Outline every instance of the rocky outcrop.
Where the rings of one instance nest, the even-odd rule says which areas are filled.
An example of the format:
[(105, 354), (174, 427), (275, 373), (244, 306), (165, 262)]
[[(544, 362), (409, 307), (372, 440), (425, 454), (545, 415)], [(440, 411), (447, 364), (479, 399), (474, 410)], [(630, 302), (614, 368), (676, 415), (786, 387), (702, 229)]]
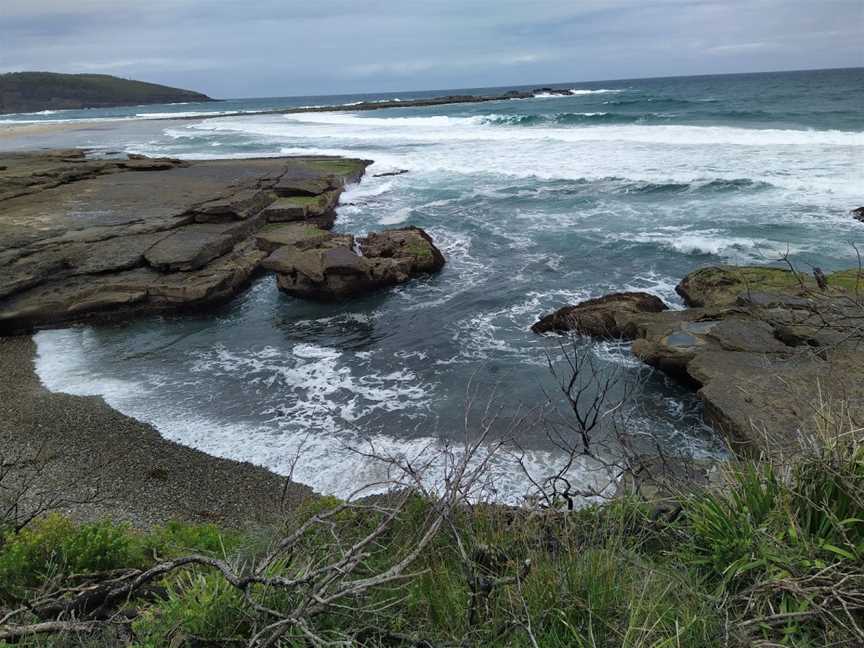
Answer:
[(428, 235), (417, 227), (379, 232), (355, 240), (352, 235), (330, 233), (340, 195), (347, 183), (359, 181), (369, 162), (326, 157), (307, 157), (185, 162), (139, 156), (94, 160), (81, 151), (53, 151), (0, 156), (0, 334), (31, 330), (36, 327), (87, 319), (114, 319), (139, 314), (196, 308), (232, 297), (260, 268), (277, 272), (280, 289), (294, 296), (317, 299), (342, 299), (396, 284), (442, 269), (445, 260)]
[(856, 269), (828, 274), (824, 290), (811, 278), (784, 269), (759, 267), (743, 268), (725, 266), (700, 269), (686, 276), (676, 288), (690, 308), (683, 310), (664, 310), (640, 294), (619, 294), (566, 307), (534, 324), (534, 332), (573, 331), (596, 337), (633, 339), (632, 352), (646, 363), (695, 388), (705, 405), (705, 418), (726, 435), (733, 447), (742, 454), (788, 453), (800, 448), (802, 435), (824, 427), (825, 408), (841, 402), (848, 420), (864, 423), (864, 303), (858, 295), (864, 295), (864, 278)]
[(588, 300), (572, 306), (566, 306), (551, 314), (544, 317), (532, 326), (532, 331), (539, 334), (543, 333), (572, 331), (586, 335), (597, 337), (619, 338), (630, 340), (639, 334), (632, 321), (632, 315), (640, 313), (654, 313), (667, 310), (667, 306), (656, 296), (640, 292), (616, 293), (599, 298)]
[(271, 250), (259, 247), (257, 235), (271, 222), (283, 221), (283, 213), (271, 208), (284, 200), (307, 201), (303, 208), (290, 215), (295, 225), (327, 234), (322, 228), (332, 225), (339, 196), (346, 183), (359, 180), (369, 162), (325, 157), (282, 158), (185, 162), (136, 156), (95, 159), (79, 150), (0, 154), (0, 335), (42, 326), (85, 319), (114, 319), (138, 314), (195, 308), (232, 297), (258, 271)]
[(852, 216), (857, 220), (864, 223), (864, 207), (860, 207), (852, 210), (851, 211)]
[(802, 306), (812, 294), (823, 292), (838, 295), (846, 294), (854, 288), (857, 273), (853, 271), (834, 272), (826, 278), (827, 285), (824, 292), (814, 277), (784, 268), (719, 266), (703, 268), (692, 272), (682, 279), (675, 290), (689, 307), (712, 307), (727, 306), (743, 300), (749, 301), (781, 298), (787, 306), (797, 299)]
[(426, 233), (418, 227), (374, 233), (356, 240), (353, 236), (333, 234), (313, 225), (291, 223), (283, 225), (270, 225), (256, 237), (259, 248), (270, 253), (263, 263), (264, 267), (278, 274), (278, 286), (286, 293), (306, 298), (325, 300), (348, 298), (385, 287), (403, 283), (414, 277), (439, 271), (444, 266), (444, 258)]

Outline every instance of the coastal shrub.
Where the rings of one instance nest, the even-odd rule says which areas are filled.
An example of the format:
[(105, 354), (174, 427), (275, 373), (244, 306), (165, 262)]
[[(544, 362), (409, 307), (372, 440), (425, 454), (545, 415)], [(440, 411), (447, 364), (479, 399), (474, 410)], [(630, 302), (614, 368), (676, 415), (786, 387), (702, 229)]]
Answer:
[(675, 571), (653, 560), (614, 546), (592, 549), (568, 556), (560, 561), (543, 564), (525, 583), (523, 590), (535, 637), (540, 645), (553, 647), (636, 646), (698, 646), (708, 648), (718, 644), (719, 632), (718, 620), (711, 610), (711, 598), (700, 591), (698, 581), (685, 571)]
[[(850, 618), (863, 627), (860, 592), (864, 590), (864, 454), (859, 443), (843, 441), (784, 465), (742, 463), (731, 466), (725, 488), (680, 497), (681, 515), (668, 518), (633, 496), (569, 512), (530, 510), (483, 504), (458, 508), (415, 563), (409, 578), (353, 596), (310, 622), (319, 636), (353, 645), (469, 645), (497, 647), (735, 648), (759, 644), (808, 648), (827, 645), (859, 645)], [(244, 574), (280, 537), (317, 515), (321, 516), (291, 552), (268, 566), (265, 575), (293, 578), (330, 563), (381, 523), (398, 494), (364, 500), (362, 507), (325, 515), (342, 502), (330, 497), (308, 499), (289, 516), (283, 529), (239, 533), (208, 524), (170, 523), (143, 535), (117, 524), (76, 525), (58, 516), (47, 517), (10, 539), (0, 554), (3, 584), (12, 576), (20, 595), (47, 582), (56, 587), (69, 572), (153, 564), (154, 559), (197, 553), (218, 556)], [(139, 613), (132, 626), (137, 648), (243, 643), (273, 618), (256, 611), (216, 570), (198, 566), (179, 569), (157, 582), (156, 595), (130, 600)], [(421, 534), (435, 503), (412, 495), (394, 522), (368, 548), (359, 578), (378, 571), (409, 552)], [(299, 594), (261, 585), (249, 590), (256, 603), (278, 611), (295, 609)], [(306, 645), (297, 632), (284, 636), (283, 646)], [(67, 646), (44, 638), (24, 645)]]
[(733, 472), (728, 489), (723, 492), (705, 492), (689, 497), (685, 509), (689, 524), (691, 561), (728, 583), (748, 584), (741, 579), (747, 571), (768, 569), (772, 564), (784, 567), (797, 558), (818, 566), (828, 561), (859, 561), (864, 555), (864, 445), (839, 455), (832, 450), (794, 463), (782, 478), (777, 475), (778, 469), (770, 464), (749, 464)]
[(209, 641), (230, 642), (248, 635), (249, 621), (242, 595), (217, 573), (191, 570), (182, 573), (170, 581), (166, 596), (155, 605), (147, 609), (131, 626), (136, 639), (135, 648), (162, 648), (166, 646), (195, 645)]
[(764, 542), (771, 539), (769, 528), (770, 516), (775, 512), (780, 486), (772, 469), (762, 470), (752, 465), (745, 465), (737, 470), (730, 481), (729, 490), (721, 493), (703, 492), (690, 498), (685, 508), (690, 525), (690, 563), (700, 567), (711, 577), (722, 580), (724, 584), (734, 583), (737, 587), (747, 585), (746, 575), (764, 567), (770, 562), (770, 549)]
[(685, 565), (696, 568), (719, 595), (730, 597), (727, 606), (731, 614), (739, 614), (741, 624), (768, 641), (782, 641), (782, 645), (817, 646), (853, 641), (854, 625), (864, 623), (860, 592), (864, 582), (864, 446), (854, 435), (845, 435), (783, 466), (766, 462), (746, 465), (731, 472), (727, 491), (698, 493), (684, 499), (686, 548), (674, 557)]
[(110, 569), (140, 567), (146, 562), (142, 540), (127, 525), (120, 525), (107, 521), (78, 525), (57, 514), (52, 514), (36, 521), (16, 534), (7, 536), (0, 552), (0, 596), (8, 596), (17, 589), (35, 586), (53, 574), (64, 573), (97, 572)]
[(178, 521), (170, 521), (164, 525), (154, 529), (145, 537), (145, 544), (150, 552), (156, 551), (159, 555), (177, 556), (192, 552), (211, 555), (224, 556), (236, 550), (243, 543), (243, 536), (239, 532), (221, 528), (214, 523), (195, 524)]

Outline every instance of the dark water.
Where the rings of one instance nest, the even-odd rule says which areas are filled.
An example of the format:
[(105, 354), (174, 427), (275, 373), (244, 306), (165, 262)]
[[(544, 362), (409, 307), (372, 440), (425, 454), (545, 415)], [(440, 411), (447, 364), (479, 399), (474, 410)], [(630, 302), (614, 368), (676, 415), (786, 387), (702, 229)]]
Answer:
[[(536, 337), (527, 330), (539, 315), (560, 306), (615, 290), (647, 290), (680, 307), (673, 288), (682, 275), (701, 265), (724, 263), (772, 263), (787, 248), (798, 261), (832, 269), (851, 265), (855, 255), (849, 241), (864, 241), (864, 229), (847, 212), (864, 203), (864, 70), (831, 71), (564, 84), (571, 96), (443, 107), (279, 116), (255, 115), (113, 130), (76, 143), (190, 158), (319, 153), (359, 156), (376, 160), (363, 182), (344, 195), (337, 228), (357, 233), (406, 223), (428, 228), (449, 261), (442, 274), (345, 305), (312, 304), (281, 295), (269, 277), (213, 317), (155, 318), (120, 327), (70, 329), (39, 334), (40, 373), (50, 388), (78, 393), (99, 393), (124, 412), (154, 423), (166, 436), (216, 454), (250, 460), (284, 471), (299, 446), (305, 448), (295, 476), (319, 489), (341, 493), (377, 476), (377, 467), (343, 448), (369, 439), (392, 452), (414, 453), (436, 439), (462, 439), (466, 391), (475, 390), (481, 402), (492, 397), (501, 416), (495, 430), (513, 436), (528, 452), (530, 467), (540, 476), (561, 458), (539, 427), (520, 422), (519, 415), (556, 391), (545, 354), (558, 355), (554, 340)], [(656, 435), (670, 451), (710, 455), (719, 453), (717, 441), (703, 425), (695, 398), (657, 374), (650, 374), (620, 346), (581, 341), (576, 345), (604, 370), (645, 381), (628, 433)], [(68, 119), (207, 110), (250, 110), (365, 100), (354, 97), (273, 99), (24, 116), (15, 119)], [(527, 481), (504, 460), (496, 465), (502, 497), (518, 498)], [(376, 179), (375, 174), (399, 169), (410, 173)], [(419, 92), (370, 97), (417, 97)], [(590, 479), (577, 468), (573, 479)]]

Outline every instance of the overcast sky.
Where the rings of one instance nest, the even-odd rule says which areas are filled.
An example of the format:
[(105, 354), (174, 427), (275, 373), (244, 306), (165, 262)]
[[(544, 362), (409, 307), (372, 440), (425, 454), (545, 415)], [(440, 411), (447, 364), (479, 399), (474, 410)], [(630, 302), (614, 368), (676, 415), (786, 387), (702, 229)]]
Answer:
[(199, 90), (216, 97), (276, 96), (476, 87), (692, 74), (864, 66), (864, 0), (173, 0), (0, 0), (0, 71), (36, 70), (107, 73)]

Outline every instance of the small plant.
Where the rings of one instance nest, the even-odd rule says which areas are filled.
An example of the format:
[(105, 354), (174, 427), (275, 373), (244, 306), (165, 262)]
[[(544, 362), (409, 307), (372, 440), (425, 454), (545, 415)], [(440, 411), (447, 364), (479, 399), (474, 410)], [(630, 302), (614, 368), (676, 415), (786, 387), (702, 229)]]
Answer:
[(202, 524), (193, 524), (176, 521), (171, 521), (162, 527), (157, 528), (150, 532), (144, 540), (146, 546), (150, 553), (170, 555), (181, 555), (189, 552), (193, 552), (219, 556), (224, 556), (236, 549), (242, 540), (239, 533), (223, 529), (212, 523)]
[(16, 534), (7, 536), (0, 553), (0, 600), (21, 588), (35, 586), (50, 574), (65, 573), (97, 572), (117, 568), (134, 568), (146, 562), (140, 537), (124, 525), (117, 525), (107, 521), (78, 526), (58, 514), (52, 514), (41, 519)]
[(242, 594), (217, 574), (193, 571), (180, 574), (170, 583), (167, 596), (137, 619), (133, 624), (132, 629), (138, 641), (137, 648), (160, 648), (171, 645), (187, 645), (209, 640), (230, 641), (244, 636), (248, 631), (248, 620)]
[(690, 498), (685, 508), (691, 534), (688, 548), (691, 554), (691, 563), (703, 568), (709, 577), (718, 578), (726, 585), (734, 583), (736, 587), (747, 585), (745, 574), (765, 568), (770, 560), (766, 554), (766, 542), (770, 537), (767, 528), (778, 500), (780, 485), (772, 469), (746, 465), (734, 471), (729, 491), (725, 493), (703, 492)]

